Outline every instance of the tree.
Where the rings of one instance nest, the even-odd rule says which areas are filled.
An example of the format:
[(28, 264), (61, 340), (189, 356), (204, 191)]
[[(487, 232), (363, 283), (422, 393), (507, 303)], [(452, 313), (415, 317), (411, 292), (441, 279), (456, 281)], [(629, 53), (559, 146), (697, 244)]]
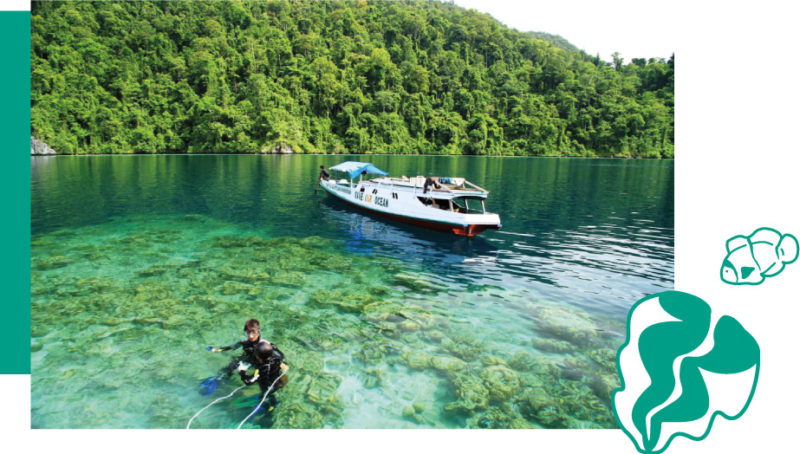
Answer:
[(538, 33), (518, 33), (483, 14), (441, 2), (329, 2), (34, 2), (31, 7), (31, 133), (63, 153), (259, 152), (282, 142), (304, 152), (348, 151), (353, 152), (671, 157), (674, 151), (674, 59), (634, 58), (627, 65), (617, 52), (609, 63), (578, 50), (561, 37)]

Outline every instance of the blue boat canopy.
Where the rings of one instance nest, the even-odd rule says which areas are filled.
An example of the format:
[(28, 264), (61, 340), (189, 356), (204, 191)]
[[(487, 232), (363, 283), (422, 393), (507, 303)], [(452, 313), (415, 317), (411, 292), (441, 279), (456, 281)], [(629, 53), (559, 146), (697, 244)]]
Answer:
[(364, 172), (371, 174), (375, 174), (385, 176), (389, 175), (388, 173), (376, 167), (370, 163), (347, 161), (332, 167), (329, 169), (333, 170), (345, 172), (353, 179)]

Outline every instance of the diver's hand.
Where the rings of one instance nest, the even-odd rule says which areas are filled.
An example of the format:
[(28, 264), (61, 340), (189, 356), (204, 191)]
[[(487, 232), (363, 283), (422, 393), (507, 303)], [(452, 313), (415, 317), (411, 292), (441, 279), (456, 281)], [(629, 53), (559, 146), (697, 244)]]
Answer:
[(240, 363), (237, 368), (238, 371), (243, 372), (247, 372), (245, 371), (249, 368), (247, 366), (241, 363)]
[(218, 353), (222, 352), (222, 350), (218, 348), (215, 348), (210, 346), (205, 349), (214, 353)]
[(239, 374), (241, 379), (246, 385), (250, 385), (254, 383), (257, 379), (257, 374), (250, 377), (247, 376), (246, 371), (239, 371)]

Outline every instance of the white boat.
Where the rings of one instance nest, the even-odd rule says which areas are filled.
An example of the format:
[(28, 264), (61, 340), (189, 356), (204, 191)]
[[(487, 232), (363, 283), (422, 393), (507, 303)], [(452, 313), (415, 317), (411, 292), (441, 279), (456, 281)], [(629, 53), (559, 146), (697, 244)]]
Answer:
[[(369, 163), (348, 161), (331, 167), (330, 170), (343, 173), (343, 178), (323, 180), (319, 183), (329, 194), (349, 204), (377, 215), (405, 223), (463, 236), (472, 237), (488, 229), (501, 229), (500, 215), (486, 212), (485, 201), (490, 192), (462, 178), (438, 178), (438, 185), (431, 185), (429, 179), (423, 176), (395, 178), (389, 177), (387, 173)], [(365, 179), (365, 175), (379, 175), (375, 178)], [(426, 188), (426, 181), (430, 184)]]

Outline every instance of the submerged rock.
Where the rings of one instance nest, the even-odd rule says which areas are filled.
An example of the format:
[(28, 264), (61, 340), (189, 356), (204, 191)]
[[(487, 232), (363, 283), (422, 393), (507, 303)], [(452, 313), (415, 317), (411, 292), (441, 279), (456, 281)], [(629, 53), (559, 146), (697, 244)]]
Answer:
[(405, 287), (413, 291), (420, 293), (429, 293), (438, 292), (439, 288), (430, 282), (425, 278), (421, 276), (407, 273), (398, 273), (393, 276), (393, 280), (396, 285)]
[(516, 372), (504, 366), (498, 365), (488, 367), (481, 372), (481, 378), (485, 386), (488, 390), (490, 399), (494, 401), (507, 401), (519, 391), (520, 387), (520, 382), (519, 377)]
[(540, 351), (561, 354), (574, 351), (578, 349), (567, 341), (542, 338), (534, 338), (532, 342), (533, 347)]
[(175, 268), (175, 265), (157, 264), (149, 267), (136, 273), (138, 276), (145, 277), (160, 276)]
[(589, 370), (589, 366), (586, 361), (575, 357), (566, 357), (560, 366), (561, 370), (560, 376), (568, 380), (581, 380), (586, 375)]
[(406, 419), (417, 424), (424, 424), (429, 423), (423, 415), (425, 409), (425, 405), (419, 402), (413, 402), (412, 405), (404, 407), (402, 411), (402, 416)]
[(491, 355), (481, 356), (480, 361), (483, 366), (494, 366), (496, 365), (507, 366), (506, 361), (496, 356)]
[(598, 342), (603, 331), (592, 319), (587, 313), (577, 309), (543, 303), (533, 306), (533, 310), (539, 332), (546, 336), (565, 341), (571, 344), (582, 346), (590, 345)]
[(586, 355), (600, 367), (604, 372), (616, 375), (616, 351), (609, 348), (601, 348), (587, 351)]
[(483, 381), (473, 375), (459, 375), (451, 382), (455, 390), (456, 400), (445, 405), (444, 409), (451, 412), (466, 414), (472, 414), (476, 411), (486, 409), (489, 404), (489, 393)]
[(620, 387), (620, 383), (618, 377), (615, 375), (591, 375), (586, 381), (590, 389), (605, 403), (610, 406), (611, 402), (611, 396), (614, 390)]
[(308, 428), (312, 429), (325, 427), (323, 416), (319, 412), (312, 410), (308, 404), (294, 400), (287, 401), (287, 399), (282, 399), (281, 404), (276, 407), (273, 413), (274, 422), (273, 427), (277, 429), (284, 428)]
[(452, 334), (450, 338), (442, 341), (442, 347), (453, 355), (467, 361), (473, 361), (485, 353), (486, 347), (471, 336), (466, 334)]
[(364, 363), (373, 363), (378, 362), (392, 350), (388, 342), (373, 341), (364, 343), (361, 347), (355, 354), (356, 358)]
[(533, 357), (529, 352), (520, 351), (516, 353), (509, 359), (508, 364), (510, 367), (518, 371), (529, 371), (534, 367), (535, 361)]
[(363, 383), (366, 388), (374, 388), (382, 385), (384, 381), (385, 376), (385, 372), (382, 368), (371, 367), (364, 370), (365, 377)]
[(234, 281), (225, 281), (219, 288), (220, 293), (224, 295), (244, 294), (248, 294), (253, 287), (250, 285)]
[(50, 328), (48, 326), (38, 323), (34, 323), (31, 327), (31, 337), (41, 337), (46, 336), (50, 332)]
[(64, 267), (74, 262), (73, 258), (66, 256), (54, 256), (46, 258), (42, 258), (35, 261), (35, 267), (40, 270), (49, 270)]
[(292, 287), (301, 287), (305, 282), (305, 277), (302, 273), (294, 271), (288, 271), (286, 272), (279, 272), (272, 275), (270, 280), (272, 284)]
[(321, 307), (334, 307), (344, 312), (358, 313), (363, 311), (365, 307), (374, 301), (371, 295), (363, 293), (349, 293), (343, 290), (335, 289), (337, 290), (316, 290), (309, 295), (309, 304)]
[(429, 363), (430, 367), (440, 372), (447, 374), (463, 371), (467, 368), (467, 363), (461, 359), (448, 356), (438, 355), (430, 358)]
[(426, 331), (425, 335), (430, 341), (437, 342), (437, 343), (442, 341), (445, 337), (445, 335), (440, 331), (436, 330), (432, 330), (427, 332)]
[(228, 235), (230, 236), (223, 236), (215, 238), (214, 246), (220, 248), (247, 248), (255, 246), (262, 246), (268, 244), (266, 240), (262, 238), (253, 236), (247, 236), (247, 237)]
[(517, 411), (510, 405), (506, 403), (498, 406), (491, 406), (485, 410), (475, 414), (467, 419), (467, 427), (471, 428), (490, 429), (531, 429), (536, 427), (521, 417)]
[(430, 363), (430, 357), (427, 353), (417, 350), (405, 350), (401, 357), (404, 364), (413, 370), (423, 370), (427, 368)]

